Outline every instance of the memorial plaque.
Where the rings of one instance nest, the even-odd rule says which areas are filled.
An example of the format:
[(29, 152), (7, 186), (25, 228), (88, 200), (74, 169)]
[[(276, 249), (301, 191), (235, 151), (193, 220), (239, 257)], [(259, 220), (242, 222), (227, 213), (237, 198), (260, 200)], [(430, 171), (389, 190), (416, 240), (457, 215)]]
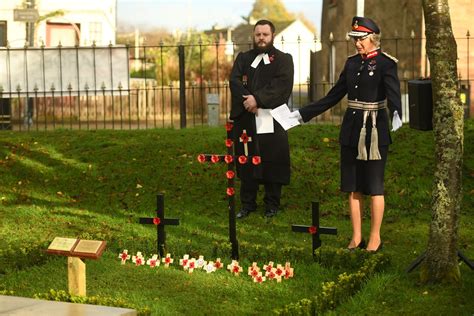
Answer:
[(78, 239), (73, 238), (69, 238), (55, 237), (54, 239), (48, 247), (47, 252), (50, 253), (54, 253), (58, 254), (69, 255), (74, 247), (77, 243)]
[(84, 258), (88, 258), (95, 259), (99, 257), (102, 253), (105, 248), (106, 243), (105, 241), (87, 240), (79, 240), (79, 241), (73, 250), (71, 254), (71, 256), (79, 257)]
[(83, 240), (71, 238), (55, 237), (54, 239), (46, 251), (47, 253), (72, 257), (95, 259), (99, 258), (104, 250), (106, 245), (106, 241), (88, 240)]

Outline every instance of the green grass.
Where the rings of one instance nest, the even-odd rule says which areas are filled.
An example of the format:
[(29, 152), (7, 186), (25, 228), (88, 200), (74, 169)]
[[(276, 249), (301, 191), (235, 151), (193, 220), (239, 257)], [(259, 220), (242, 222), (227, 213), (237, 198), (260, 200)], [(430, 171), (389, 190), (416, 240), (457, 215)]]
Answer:
[[(280, 283), (270, 282), (255, 285), (246, 274), (236, 277), (222, 270), (212, 274), (197, 271), (190, 275), (176, 267), (152, 269), (119, 264), (118, 254), (122, 249), (152, 255), (156, 246), (156, 230), (151, 226), (138, 224), (138, 217), (153, 217), (157, 193), (165, 193), (165, 216), (180, 218), (180, 226), (167, 228), (167, 247), (176, 260), (186, 253), (196, 257), (201, 254), (210, 261), (220, 256), (226, 264), (230, 263), (229, 254), (225, 168), (221, 165), (198, 164), (196, 157), (199, 153), (225, 153), (225, 132), (223, 128), (195, 128), (183, 130), (166, 129), (130, 131), (106, 131), (2, 132), (0, 140), (0, 289), (13, 290), (16, 295), (28, 297), (54, 289), (67, 290), (66, 257), (45, 255), (44, 251), (55, 236), (105, 240), (109, 243), (102, 259), (87, 261), (87, 294), (124, 298), (137, 306), (148, 306), (156, 315), (203, 314), (271, 314), (273, 310), (315, 295), (324, 281), (333, 280), (346, 269), (322, 267), (312, 261), (310, 235), (291, 233), (290, 224), (310, 224), (311, 201), (318, 200), (321, 206), (321, 226), (337, 226), (339, 234), (335, 236), (322, 236), (323, 244), (329, 247), (346, 247), (350, 237), (350, 221), (348, 216), (346, 195), (339, 192), (339, 161), (338, 126), (308, 125), (290, 130), (292, 169), (292, 183), (283, 189), (282, 212), (270, 221), (263, 219), (263, 205), (248, 218), (238, 222), (238, 235), (242, 265), (246, 268), (254, 259), (261, 266), (271, 260), (283, 264), (288, 259), (295, 268), (295, 278)], [(461, 263), (462, 285), (422, 286), (418, 284), (418, 270), (408, 275), (403, 271), (426, 247), (431, 214), (430, 205), (434, 164), (433, 133), (412, 130), (405, 126), (394, 134), (386, 172), (386, 210), (383, 228), (384, 252), (392, 258), (390, 267), (369, 280), (361, 290), (331, 313), (365, 315), (370, 314), (471, 315), (474, 311), (474, 273)], [(466, 123), (463, 180), (464, 195), (459, 234), (459, 249), (473, 259), (474, 216), (471, 211), (474, 205), (474, 121), (469, 119)], [(364, 221), (364, 233), (369, 233), (369, 217)]]

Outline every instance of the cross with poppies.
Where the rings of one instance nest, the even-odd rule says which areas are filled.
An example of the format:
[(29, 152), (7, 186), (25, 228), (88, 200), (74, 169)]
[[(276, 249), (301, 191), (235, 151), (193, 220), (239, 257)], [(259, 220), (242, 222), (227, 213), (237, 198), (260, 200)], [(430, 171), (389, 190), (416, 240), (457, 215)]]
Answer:
[(164, 211), (164, 198), (163, 194), (157, 194), (157, 202), (156, 217), (150, 218), (140, 218), (139, 221), (140, 224), (152, 224), (156, 226), (157, 230), (157, 250), (160, 254), (160, 257), (164, 257), (165, 251), (166, 236), (165, 227), (167, 225), (179, 225), (179, 219), (169, 218), (165, 218)]
[(295, 232), (308, 233), (312, 235), (312, 249), (313, 259), (315, 256), (315, 250), (320, 247), (322, 243), (320, 238), (320, 234), (324, 234), (337, 235), (337, 228), (331, 227), (319, 227), (319, 203), (312, 201), (312, 226), (298, 225), (292, 225), (292, 231)]
[(248, 164), (259, 165), (261, 162), (261, 156), (248, 156), (248, 150), (247, 143), (252, 140), (247, 134), (245, 130), (239, 139), (243, 143), (244, 147), (245, 155), (237, 156), (234, 155), (234, 144), (232, 137), (233, 123), (227, 122), (225, 126), (227, 133), (227, 138), (225, 142), (227, 149), (227, 155), (205, 154), (199, 154), (197, 158), (200, 163), (210, 162), (214, 164), (221, 162), (227, 164), (227, 170), (225, 174), (227, 179), (227, 187), (226, 192), (228, 199), (229, 221), (229, 238), (232, 248), (231, 258), (235, 260), (239, 259), (238, 242), (236, 232), (235, 199), (234, 200), (235, 191), (234, 187), (235, 169), (235, 165), (238, 163), (243, 165)]

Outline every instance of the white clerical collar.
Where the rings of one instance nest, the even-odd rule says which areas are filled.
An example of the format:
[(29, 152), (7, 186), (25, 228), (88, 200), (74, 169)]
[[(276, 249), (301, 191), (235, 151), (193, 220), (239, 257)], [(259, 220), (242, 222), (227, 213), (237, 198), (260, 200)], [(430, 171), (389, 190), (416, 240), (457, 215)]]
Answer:
[(269, 57), (267, 53), (260, 53), (262, 54), (257, 55), (253, 61), (251, 65), (251, 67), (256, 68), (258, 68), (257, 67), (263, 58), (264, 64), (270, 64), (270, 61)]

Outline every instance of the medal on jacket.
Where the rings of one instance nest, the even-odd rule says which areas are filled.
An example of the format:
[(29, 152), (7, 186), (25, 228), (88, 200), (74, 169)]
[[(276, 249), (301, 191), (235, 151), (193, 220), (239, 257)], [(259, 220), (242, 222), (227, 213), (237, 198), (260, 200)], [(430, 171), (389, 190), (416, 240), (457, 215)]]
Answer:
[(373, 76), (374, 74), (375, 69), (376, 71), (376, 62), (375, 60), (371, 60), (368, 65), (369, 76)]
[(247, 75), (243, 75), (242, 78), (242, 82), (244, 86), (247, 86)]

